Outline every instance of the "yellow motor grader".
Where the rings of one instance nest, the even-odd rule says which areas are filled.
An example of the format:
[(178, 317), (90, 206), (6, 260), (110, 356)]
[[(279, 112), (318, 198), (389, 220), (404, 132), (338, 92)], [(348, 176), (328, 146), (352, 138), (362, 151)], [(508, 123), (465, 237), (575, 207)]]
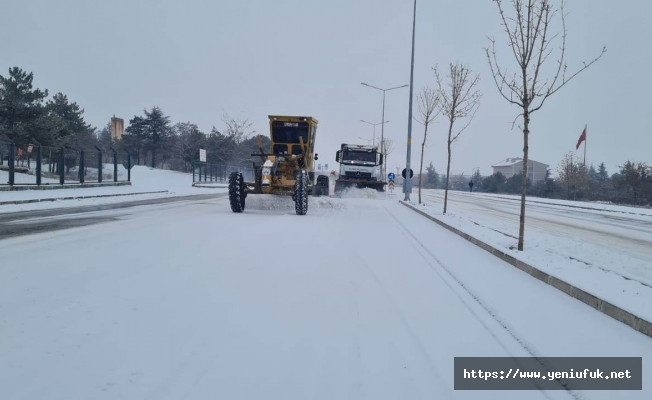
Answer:
[(312, 117), (290, 116), (277, 116), (269, 115), (271, 145), (268, 153), (264, 151), (260, 137), (258, 138), (259, 152), (251, 155), (260, 158), (260, 164), (254, 162), (254, 182), (245, 182), (240, 172), (232, 172), (229, 176), (229, 199), (232, 212), (239, 213), (244, 211), (246, 197), (250, 194), (268, 194), (290, 196), (295, 203), (295, 210), (297, 215), (306, 215), (308, 208), (308, 195), (314, 196), (329, 195), (329, 178), (326, 174), (315, 177), (314, 164), (318, 157), (314, 150), (318, 121)]

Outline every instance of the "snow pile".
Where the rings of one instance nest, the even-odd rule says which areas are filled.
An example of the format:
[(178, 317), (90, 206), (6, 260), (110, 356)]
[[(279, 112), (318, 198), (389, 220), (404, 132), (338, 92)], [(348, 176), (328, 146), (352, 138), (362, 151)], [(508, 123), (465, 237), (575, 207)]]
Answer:
[(309, 199), (309, 207), (314, 207), (322, 209), (326, 209), (345, 210), (347, 205), (343, 202), (333, 198), (325, 197), (313, 197)]
[(268, 195), (263, 194), (259, 195), (255, 194), (251, 194), (246, 197), (245, 206), (245, 210), (294, 210), (294, 203), (290, 196)]
[[(295, 204), (291, 197), (292, 196), (250, 194), (246, 199), (245, 210), (270, 210), (293, 211), (295, 210)], [(335, 199), (324, 197), (315, 197), (309, 196), (309, 208), (331, 209), (338, 210), (344, 210), (346, 207), (344, 203)]]
[(376, 190), (377, 189), (367, 188), (362, 189), (356, 188), (348, 188), (344, 190), (343, 189), (341, 197), (344, 198), (359, 198), (378, 199), (385, 196), (381, 193)]

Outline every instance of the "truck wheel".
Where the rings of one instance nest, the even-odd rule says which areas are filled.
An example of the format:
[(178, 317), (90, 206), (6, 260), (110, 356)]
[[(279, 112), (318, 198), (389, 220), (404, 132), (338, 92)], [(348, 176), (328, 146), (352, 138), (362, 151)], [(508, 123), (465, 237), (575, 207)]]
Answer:
[(316, 185), (318, 189), (320, 195), (330, 196), (329, 195), (330, 185), (329, 181), (329, 177), (325, 175), (321, 175), (317, 177), (317, 181)]
[(243, 177), (240, 172), (235, 171), (230, 174), (229, 179), (229, 200), (231, 208), (233, 212), (238, 213), (242, 212), (245, 208), (245, 199), (246, 195), (245, 190), (245, 185)]
[(305, 215), (308, 210), (308, 175), (305, 173), (299, 173), (297, 177), (294, 190), (295, 210), (297, 215)]

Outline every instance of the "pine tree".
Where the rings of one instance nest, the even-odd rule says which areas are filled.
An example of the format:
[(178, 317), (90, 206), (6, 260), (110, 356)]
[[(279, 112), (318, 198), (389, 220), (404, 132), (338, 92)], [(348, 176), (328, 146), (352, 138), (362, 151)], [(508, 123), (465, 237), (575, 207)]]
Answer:
[(436, 171), (434, 166), (432, 162), (431, 161), (426, 169), (427, 175), (427, 187), (432, 188), (438, 188), (440, 179), (438, 174)]
[(640, 200), (646, 200), (646, 190), (652, 190), (652, 172), (647, 164), (643, 162), (636, 163), (628, 160), (624, 165), (620, 166), (620, 172), (617, 177), (614, 178), (614, 185), (624, 191), (629, 193), (634, 204), (638, 204)]
[(45, 112), (43, 105), (44, 100), (49, 95), (47, 90), (33, 89), (33, 73), (28, 73), (17, 67), (9, 68), (9, 77), (0, 76), (0, 136), (4, 136), (7, 140), (16, 144), (21, 147), (27, 145), (37, 132), (36, 126), (41, 122)]
[(136, 163), (141, 166), (141, 153), (143, 153), (143, 164), (145, 162), (148, 138), (147, 133), (147, 127), (145, 119), (139, 116), (134, 116), (134, 118), (130, 119), (128, 127), (125, 129), (125, 133), (122, 138), (123, 145), (128, 148), (133, 152), (135, 152)]
[(471, 181), (473, 182), (474, 186), (474, 187), (478, 188), (481, 186), (482, 178), (480, 171), (478, 169), (473, 173)]
[(602, 161), (598, 168), (598, 176), (600, 180), (601, 181), (605, 182), (606, 181), (609, 179), (609, 176), (605, 165)]
[(588, 177), (591, 182), (595, 182), (599, 181), (599, 178), (598, 173), (594, 167), (592, 163), (591, 165), (588, 172)]
[(144, 121), (149, 149), (152, 154), (151, 167), (156, 168), (156, 154), (161, 150), (164, 145), (168, 144), (169, 140), (173, 134), (169, 116), (164, 115), (163, 111), (158, 106), (154, 106), (150, 111), (144, 110), (145, 116)]
[(67, 96), (61, 93), (57, 93), (47, 102), (46, 107), (48, 114), (55, 125), (55, 134), (53, 138), (55, 143), (60, 146), (75, 144), (79, 147), (85, 147), (90, 143), (92, 136), (93, 128), (85, 122), (83, 116), (84, 110), (75, 102), (69, 102)]

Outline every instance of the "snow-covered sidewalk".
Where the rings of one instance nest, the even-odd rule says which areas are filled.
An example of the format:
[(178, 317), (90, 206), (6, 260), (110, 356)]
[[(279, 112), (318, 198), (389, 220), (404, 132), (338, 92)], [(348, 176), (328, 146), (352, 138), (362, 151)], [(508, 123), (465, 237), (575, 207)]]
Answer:
[[(525, 249), (521, 253), (516, 249), (518, 233), (518, 216), (511, 221), (498, 214), (475, 212), (459, 207), (449, 199), (447, 215), (442, 214), (442, 203), (438, 201), (426, 201), (423, 205), (411, 204), (420, 210), (446, 224), (453, 227), (538, 269), (637, 316), (648, 321), (652, 321), (652, 262), (646, 255), (624, 251), (590, 242), (581, 237), (569, 237), (552, 230), (526, 224)], [(647, 219), (652, 225), (652, 215)]]
[[(86, 205), (91, 205), (176, 196), (185, 196), (198, 194), (213, 194), (227, 192), (227, 188), (197, 188), (192, 186), (192, 174), (181, 173), (174, 171), (153, 169), (143, 166), (134, 166), (131, 175), (131, 186), (59, 189), (55, 190), (31, 190), (0, 192), (0, 202), (39, 199), (66, 198), (88, 196), (112, 196), (78, 200), (70, 200), (50, 201), (43, 203), (18, 204), (4, 205), (0, 206), (0, 213), (48, 209), (52, 208), (75, 207)], [(165, 192), (161, 193), (136, 194), (145, 192)], [(115, 196), (121, 194), (130, 196)]]

